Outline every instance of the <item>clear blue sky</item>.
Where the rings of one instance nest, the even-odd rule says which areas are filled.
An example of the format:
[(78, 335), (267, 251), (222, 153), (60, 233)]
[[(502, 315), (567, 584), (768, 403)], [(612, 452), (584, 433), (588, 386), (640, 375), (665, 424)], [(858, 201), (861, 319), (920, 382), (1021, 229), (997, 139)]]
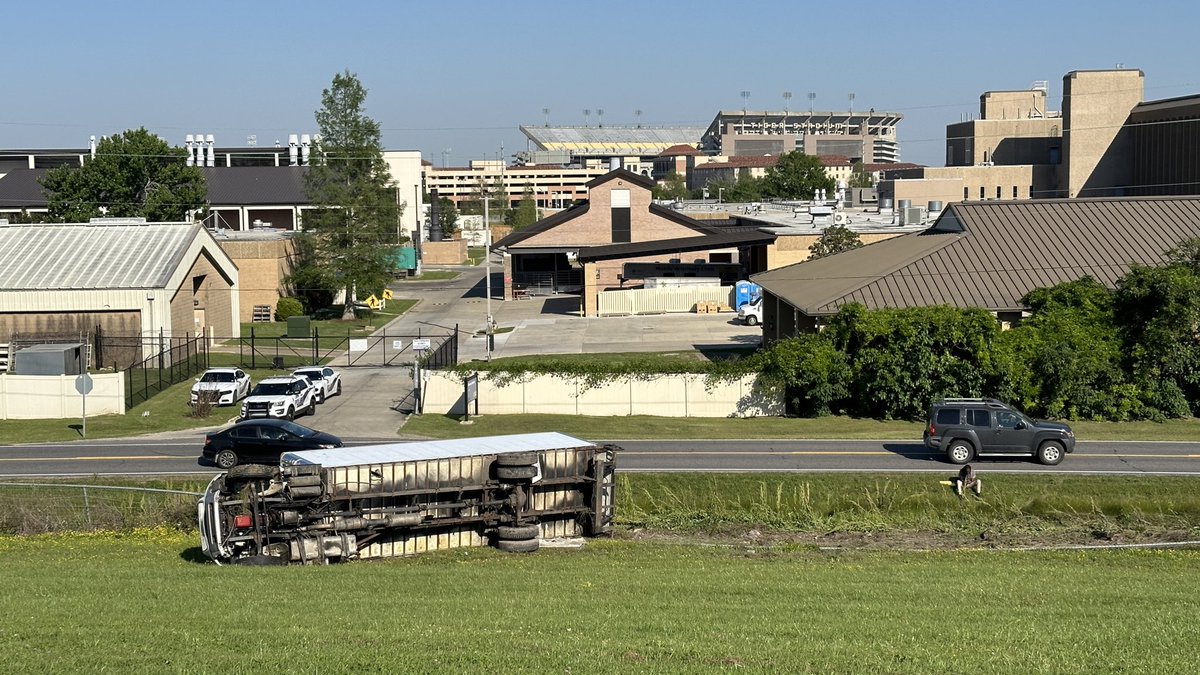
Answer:
[(846, 3), (690, 1), (360, 2), (255, 1), (187, 3), (160, 0), (131, 2), (18, 2), (0, 11), (5, 37), (0, 66), (0, 148), (85, 147), (88, 137), (144, 126), (179, 146), (187, 133), (214, 133), (219, 146), (239, 146), (253, 133), (261, 146), (286, 141), (289, 133), (315, 132), (313, 113), (335, 73), (348, 68), (368, 87), (367, 112), (381, 124), (387, 149), (415, 149), (440, 166), (445, 148), (451, 165), (526, 149), (518, 124), (541, 124), (549, 107), (551, 124), (583, 124), (583, 109), (604, 110), (605, 125), (633, 124), (638, 108), (644, 125), (708, 125), (718, 109), (741, 109), (746, 90), (750, 109), (783, 109), (783, 91), (793, 91), (790, 109), (807, 109), (807, 92), (817, 93), (816, 108), (844, 110), (853, 91), (855, 108), (901, 112), (902, 160), (942, 165), (945, 125), (978, 111), (978, 96), (987, 89), (1026, 89), (1036, 80), (1049, 80), (1052, 109), (1060, 109), (1062, 76), (1070, 70), (1124, 67), (1144, 70), (1147, 100), (1200, 93), (1197, 48), (1200, 2), (850, 2)]

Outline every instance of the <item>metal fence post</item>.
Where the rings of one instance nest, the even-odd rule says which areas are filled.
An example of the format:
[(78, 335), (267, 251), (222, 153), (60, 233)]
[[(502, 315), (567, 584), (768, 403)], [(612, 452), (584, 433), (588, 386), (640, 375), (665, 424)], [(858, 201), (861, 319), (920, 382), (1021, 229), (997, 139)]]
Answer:
[(311, 365), (318, 365), (319, 341), (319, 330), (315, 325), (312, 330), (312, 352)]
[(256, 369), (256, 357), (255, 334), (255, 330), (253, 326), (251, 328), (250, 342), (251, 354), (251, 369)]
[(85, 510), (85, 517), (90, 528), (92, 524), (92, 520), (90, 514), (90, 503), (87, 488), (82, 487)]

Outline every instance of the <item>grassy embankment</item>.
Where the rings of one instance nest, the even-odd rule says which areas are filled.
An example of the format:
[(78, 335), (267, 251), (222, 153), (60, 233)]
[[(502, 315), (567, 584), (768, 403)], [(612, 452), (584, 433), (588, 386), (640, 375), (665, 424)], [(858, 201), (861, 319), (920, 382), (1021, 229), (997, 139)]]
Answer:
[[(1200, 551), (998, 551), (984, 547), (1053, 542), (1200, 538), (1200, 478), (989, 475), (985, 498), (959, 500), (928, 476), (769, 476), (623, 475), (618, 479), (618, 532), (613, 540), (591, 540), (583, 550), (544, 550), (533, 556), (506, 555), (490, 549), (467, 549), (394, 560), (308, 568), (222, 568), (203, 562), (194, 533), (164, 527), (119, 533), (0, 536), (7, 594), (0, 594), (0, 661), (8, 672), (92, 670), (502, 672), (703, 672), (726, 669), (756, 672), (1190, 672), (1200, 634), (1194, 590), (1200, 582)], [(132, 515), (124, 526), (173, 521), (182, 526), (193, 513), (187, 497), (101, 498), (92, 493), (92, 509), (116, 508)], [(42, 515), (65, 500), (70, 488), (3, 489), (0, 513), (11, 514), (16, 504)], [(200, 483), (175, 483), (156, 486), (198, 490)]]
[(489, 549), (470, 549), (342, 566), (295, 568), (223, 568), (201, 563), (194, 536), (164, 530), (118, 535), (77, 535), (0, 540), (7, 592), (0, 595), (0, 661), (8, 672), (120, 671), (125, 672), (710, 672), (720, 670), (774, 672), (1192, 672), (1199, 637), (1194, 589), (1200, 581), (1200, 552), (839, 552), (596, 541), (579, 550), (544, 550), (533, 556), (508, 555)]

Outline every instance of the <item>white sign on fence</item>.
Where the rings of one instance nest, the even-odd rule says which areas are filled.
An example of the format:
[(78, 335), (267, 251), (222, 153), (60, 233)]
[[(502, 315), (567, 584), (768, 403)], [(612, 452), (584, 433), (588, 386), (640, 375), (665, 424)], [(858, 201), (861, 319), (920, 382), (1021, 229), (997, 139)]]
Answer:
[(403, 350), (404, 346), (404, 341), (397, 339), (392, 341), (391, 345), (393, 350), (399, 351)]
[(349, 339), (349, 350), (352, 352), (358, 351), (360, 352), (369, 350), (369, 341), (366, 339)]
[(427, 338), (415, 338), (412, 342), (412, 346), (414, 350), (427, 350), (431, 348), (431, 340)]

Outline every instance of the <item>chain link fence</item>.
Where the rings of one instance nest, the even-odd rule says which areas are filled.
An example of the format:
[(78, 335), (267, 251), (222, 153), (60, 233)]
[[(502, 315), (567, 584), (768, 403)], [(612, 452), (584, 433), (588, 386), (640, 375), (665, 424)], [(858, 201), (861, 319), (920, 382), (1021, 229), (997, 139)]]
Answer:
[(180, 529), (196, 528), (196, 502), (201, 493), (187, 490), (122, 486), (51, 483), (0, 482), (0, 533), (25, 535), (67, 531), (128, 530), (135, 528), (164, 526)]

